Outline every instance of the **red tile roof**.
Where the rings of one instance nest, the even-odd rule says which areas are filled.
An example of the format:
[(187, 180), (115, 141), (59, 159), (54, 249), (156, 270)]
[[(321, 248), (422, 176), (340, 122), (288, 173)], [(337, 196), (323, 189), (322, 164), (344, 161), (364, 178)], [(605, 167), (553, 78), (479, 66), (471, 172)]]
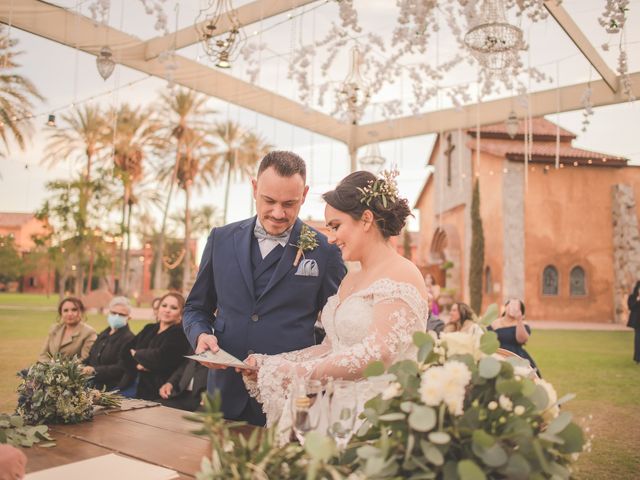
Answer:
[(12, 227), (21, 226), (27, 223), (34, 218), (34, 214), (30, 213), (1, 212), (0, 213), (0, 227)]
[[(573, 147), (570, 143), (561, 142), (559, 150), (560, 162), (565, 163), (577, 161), (581, 164), (597, 166), (626, 166), (627, 159), (603, 153), (591, 151)], [(481, 138), (479, 151), (500, 157), (504, 157), (513, 161), (524, 161), (525, 147), (523, 141), (492, 139), (485, 141)], [(556, 151), (556, 142), (537, 142), (534, 140), (531, 153), (532, 161), (547, 163), (555, 161)], [(476, 140), (468, 140), (467, 147), (474, 151), (476, 147)]]
[[(533, 134), (534, 140), (547, 141), (555, 141), (557, 125), (549, 121), (542, 117), (532, 119)], [(499, 138), (510, 139), (507, 131), (505, 121), (497, 124), (484, 126), (480, 127), (481, 138)], [(559, 130), (561, 141), (569, 141), (575, 139), (576, 135), (571, 132), (560, 127)], [(524, 119), (520, 119), (517, 133), (513, 140), (524, 139), (525, 127)], [(466, 130), (474, 139), (476, 135), (476, 128)]]

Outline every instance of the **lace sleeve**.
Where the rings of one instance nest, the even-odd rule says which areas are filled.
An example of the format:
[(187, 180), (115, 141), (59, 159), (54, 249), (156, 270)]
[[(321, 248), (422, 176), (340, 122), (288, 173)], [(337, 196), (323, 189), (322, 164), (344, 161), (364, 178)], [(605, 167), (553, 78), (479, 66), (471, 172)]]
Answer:
[(370, 325), (366, 336), (359, 342), (347, 348), (333, 352), (315, 363), (309, 377), (317, 379), (325, 379), (329, 377), (353, 380), (362, 378), (363, 371), (368, 364), (374, 361), (382, 361), (387, 367), (397, 359), (405, 356), (413, 349), (412, 338), (413, 333), (418, 330), (425, 331), (426, 327), (426, 311), (422, 308), (417, 308), (407, 299), (382, 295), (374, 295), (373, 321)]
[(256, 384), (247, 384), (250, 394), (263, 404), (263, 409), (267, 416), (267, 425), (272, 425), (280, 415), (291, 382), (296, 378), (310, 378), (324, 380), (328, 378), (353, 380), (362, 378), (363, 369), (372, 361), (381, 360), (388, 366), (398, 358), (410, 352), (412, 348), (412, 335), (415, 330), (425, 331), (427, 313), (426, 304), (416, 292), (411, 298), (386, 291), (372, 292), (373, 304), (373, 317), (362, 340), (348, 347), (340, 348), (332, 348), (328, 341), (319, 346), (275, 356), (255, 356), (260, 367)]

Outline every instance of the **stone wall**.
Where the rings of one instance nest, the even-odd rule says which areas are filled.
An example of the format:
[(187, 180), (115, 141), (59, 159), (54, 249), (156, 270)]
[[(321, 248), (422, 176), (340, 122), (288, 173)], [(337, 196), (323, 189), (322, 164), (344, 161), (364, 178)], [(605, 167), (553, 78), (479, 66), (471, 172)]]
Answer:
[(504, 245), (503, 249), (504, 263), (502, 298), (503, 302), (510, 298), (516, 298), (525, 299), (525, 217), (524, 199), (525, 195), (524, 174), (524, 164), (504, 160), (504, 167), (509, 172), (503, 176), (503, 223)]
[(628, 314), (626, 303), (627, 297), (633, 288), (636, 281), (640, 280), (640, 234), (636, 212), (636, 201), (633, 188), (629, 185), (618, 184), (611, 187), (612, 202), (613, 244), (613, 259), (614, 281), (613, 287), (615, 323), (626, 323)]

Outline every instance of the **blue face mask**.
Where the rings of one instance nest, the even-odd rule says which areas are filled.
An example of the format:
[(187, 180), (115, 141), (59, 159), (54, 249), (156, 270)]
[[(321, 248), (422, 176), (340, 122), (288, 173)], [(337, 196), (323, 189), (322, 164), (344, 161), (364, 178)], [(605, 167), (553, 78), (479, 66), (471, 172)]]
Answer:
[(107, 318), (108, 323), (112, 329), (118, 329), (124, 327), (127, 323), (127, 316), (126, 316), (115, 314), (110, 313)]

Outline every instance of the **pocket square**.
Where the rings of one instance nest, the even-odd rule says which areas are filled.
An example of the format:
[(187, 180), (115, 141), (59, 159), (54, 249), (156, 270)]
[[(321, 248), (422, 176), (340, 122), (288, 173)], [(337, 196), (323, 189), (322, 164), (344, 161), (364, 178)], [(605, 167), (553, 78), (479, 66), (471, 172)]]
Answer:
[(299, 264), (297, 270), (295, 274), (297, 276), (308, 276), (315, 277), (319, 276), (319, 269), (316, 260), (312, 259), (303, 259)]

